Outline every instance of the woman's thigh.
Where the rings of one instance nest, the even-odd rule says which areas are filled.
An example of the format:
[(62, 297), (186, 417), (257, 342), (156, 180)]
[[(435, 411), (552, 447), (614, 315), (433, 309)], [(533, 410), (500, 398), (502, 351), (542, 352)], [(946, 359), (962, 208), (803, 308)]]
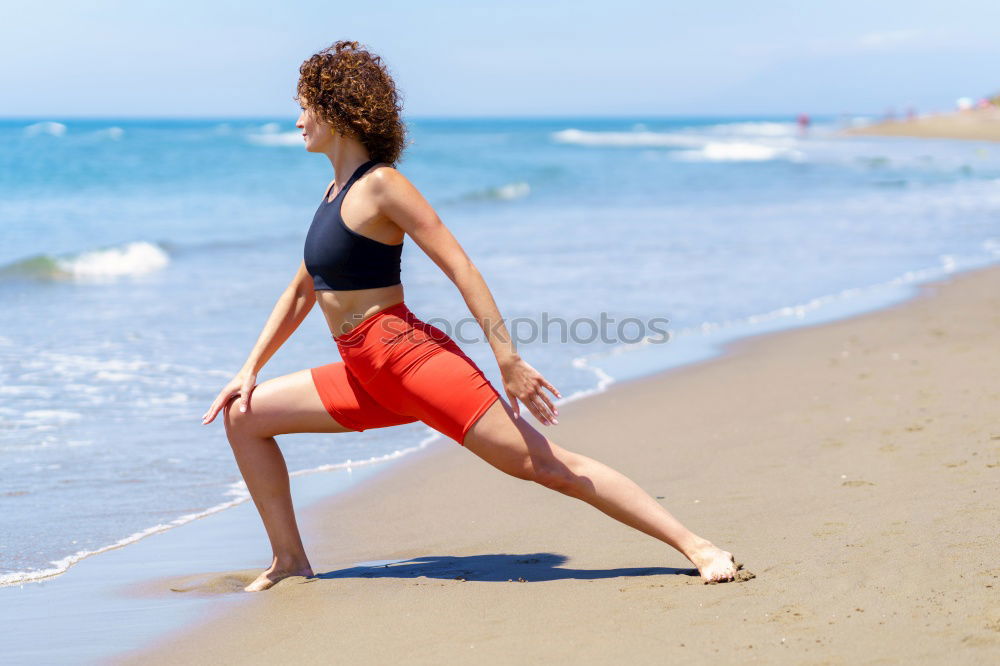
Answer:
[(354, 429), (338, 423), (326, 409), (320, 397), (309, 368), (260, 382), (251, 391), (248, 410), (244, 413), (239, 411), (239, 399), (232, 400), (225, 406), (225, 421), (227, 429), (233, 427), (264, 437), (282, 434), (313, 432), (331, 433), (348, 432)]
[[(519, 478), (534, 480), (548, 476), (556, 476), (565, 471), (573, 454), (562, 448), (534, 427), (524, 417), (515, 419), (511, 406), (501, 397), (469, 429), (465, 439), (464, 447), (503, 472)], [(522, 413), (527, 410), (521, 405)]]

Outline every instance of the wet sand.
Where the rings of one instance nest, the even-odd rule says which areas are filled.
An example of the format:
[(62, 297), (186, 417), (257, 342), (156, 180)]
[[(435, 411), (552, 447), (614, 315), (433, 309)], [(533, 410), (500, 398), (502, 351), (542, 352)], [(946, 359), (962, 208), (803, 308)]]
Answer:
[[(433, 446), (364, 485), (301, 512), (300, 521), (317, 579), (291, 578), (240, 603), (221, 605), (215, 616), (120, 660), (126, 663), (638, 663), (728, 663), (757, 660), (767, 663), (987, 663), (1000, 661), (1000, 291), (1000, 266), (920, 287), (920, 295), (901, 305), (835, 322), (740, 340), (719, 358), (613, 386), (606, 393), (561, 406), (559, 426), (539, 429), (564, 447), (597, 458), (633, 478), (694, 530), (734, 553), (756, 577), (741, 583), (704, 585), (682, 555), (579, 501), (504, 475), (453, 443)], [(150, 585), (144, 593), (163, 596), (197, 594), (229, 599), (259, 571), (196, 572)], [(377, 560), (397, 561), (386, 566), (359, 566)]]
[(979, 109), (960, 112), (945, 113), (923, 116), (910, 120), (905, 119), (881, 122), (866, 126), (848, 129), (844, 133), (859, 135), (905, 136), (910, 137), (959, 139), (989, 141), (1000, 141), (1000, 106), (988, 109)]

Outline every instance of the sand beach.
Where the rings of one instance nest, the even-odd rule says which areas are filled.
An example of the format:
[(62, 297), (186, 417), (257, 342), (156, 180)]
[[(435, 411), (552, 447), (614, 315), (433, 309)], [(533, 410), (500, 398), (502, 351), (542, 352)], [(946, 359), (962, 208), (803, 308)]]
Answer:
[(870, 125), (848, 129), (844, 133), (852, 135), (900, 136), (926, 138), (956, 139), (990, 141), (1000, 141), (1000, 107), (994, 107), (925, 115), (914, 118), (879, 122)]
[[(483, 663), (798, 663), (988, 663), (1000, 659), (1000, 380), (1000, 267), (991, 267), (923, 285), (915, 298), (896, 306), (834, 322), (742, 339), (716, 359), (613, 385), (606, 392), (562, 406), (559, 425), (543, 431), (564, 447), (595, 457), (629, 475), (699, 533), (732, 551), (755, 577), (742, 583), (704, 585), (678, 552), (612, 520), (586, 504), (502, 474), (454, 444), (431, 447), (368, 483), (310, 507), (299, 516), (317, 578), (290, 578), (236, 606), (221, 604), (206, 620), (120, 659), (118, 663)], [(148, 583), (143, 594), (230, 598), (258, 573), (247, 571), (203, 571)]]

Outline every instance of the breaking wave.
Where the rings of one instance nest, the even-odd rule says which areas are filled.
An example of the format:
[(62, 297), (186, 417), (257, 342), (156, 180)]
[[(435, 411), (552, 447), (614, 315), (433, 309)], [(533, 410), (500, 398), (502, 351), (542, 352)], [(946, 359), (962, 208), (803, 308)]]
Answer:
[(136, 241), (117, 246), (102, 248), (61, 256), (44, 254), (22, 259), (0, 267), (0, 276), (11, 278), (18, 277), (42, 280), (63, 280), (83, 282), (104, 281), (145, 274), (163, 269), (170, 263), (170, 256), (161, 245), (143, 241)]

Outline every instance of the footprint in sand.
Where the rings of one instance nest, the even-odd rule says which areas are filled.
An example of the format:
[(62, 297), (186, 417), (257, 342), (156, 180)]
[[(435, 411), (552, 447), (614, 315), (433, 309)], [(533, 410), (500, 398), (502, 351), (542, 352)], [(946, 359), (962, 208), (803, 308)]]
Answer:
[(182, 593), (195, 593), (201, 595), (214, 595), (243, 592), (245, 587), (257, 578), (257, 573), (251, 571), (228, 574), (218, 574), (187, 577), (181, 581), (168, 587), (171, 592)]

